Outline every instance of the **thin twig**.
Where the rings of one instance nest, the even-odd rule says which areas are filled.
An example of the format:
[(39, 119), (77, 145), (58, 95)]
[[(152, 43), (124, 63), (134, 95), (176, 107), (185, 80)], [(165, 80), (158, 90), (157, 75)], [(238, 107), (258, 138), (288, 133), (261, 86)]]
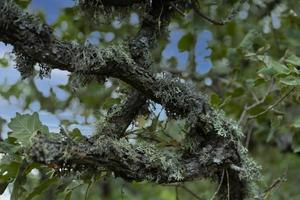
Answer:
[(200, 200), (204, 200), (200, 197), (195, 193), (185, 186), (183, 184), (181, 187), (188, 192), (197, 199)]
[(286, 175), (282, 175), (284, 176), (278, 178), (265, 190), (263, 194), (264, 194), (263, 197), (265, 199), (269, 196), (270, 192), (276, 188), (277, 187), (279, 187), (279, 185), (287, 180), (286, 177)]
[(245, 147), (248, 149), (250, 142), (252, 134), (253, 128), (253, 127), (252, 125), (248, 131), (246, 139)]
[(227, 184), (227, 199), (230, 200), (230, 188), (229, 175), (228, 170), (226, 170)]
[(85, 200), (89, 200), (88, 199), (89, 192), (93, 182), (90, 182), (87, 187), (85, 195)]
[(209, 199), (212, 200), (215, 198), (219, 191), (221, 187), (221, 186), (223, 183), (225, 171), (223, 168), (221, 179), (216, 191), (215, 192), (211, 198)]
[(178, 186), (175, 187), (176, 199), (177, 200), (179, 200), (179, 196), (178, 187)]
[(178, 13), (184, 17), (186, 16), (184, 12), (177, 7), (173, 2), (170, 2), (171, 7), (173, 7)]
[(250, 90), (250, 92), (257, 103), (258, 101), (259, 103), (259, 100), (257, 96), (253, 90)]
[(252, 91), (251, 92), (252, 95), (256, 102), (253, 104), (249, 106), (247, 105), (245, 105), (244, 109), (241, 115), (239, 120), (238, 121), (239, 126), (244, 119), (248, 111), (257, 106), (263, 104), (270, 93), (271, 92), (274, 85), (274, 80), (273, 78), (265, 94), (260, 100), (258, 99), (256, 94)]
[(204, 19), (212, 23), (212, 24), (219, 25), (224, 25), (229, 22), (238, 14), (241, 9), (243, 4), (249, 0), (240, 0), (237, 4), (231, 11), (227, 16), (225, 19), (218, 20), (210, 18), (210, 17), (201, 12), (200, 7), (199, 9), (198, 1), (192, 1), (193, 10), (195, 11), (197, 15), (198, 15)]
[(272, 105), (271, 105), (265, 110), (255, 115), (251, 116), (249, 116), (249, 119), (253, 119), (265, 114), (266, 113), (271, 110), (275, 107), (280, 103), (287, 97), (295, 90), (295, 87), (294, 87), (290, 90), (284, 95), (279, 99)]

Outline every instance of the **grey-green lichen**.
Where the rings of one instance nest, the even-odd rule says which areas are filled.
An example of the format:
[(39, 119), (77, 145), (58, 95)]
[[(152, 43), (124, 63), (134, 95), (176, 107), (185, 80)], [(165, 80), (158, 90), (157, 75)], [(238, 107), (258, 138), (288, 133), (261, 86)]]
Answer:
[(91, 74), (84, 74), (76, 72), (73, 72), (70, 76), (70, 81), (72, 89), (72, 91), (76, 92), (80, 89), (84, 88), (85, 87), (94, 81), (101, 84), (105, 82), (105, 78), (104, 76), (100, 76)]
[[(87, 17), (92, 18), (94, 23), (106, 23), (104, 24), (111, 23), (113, 20), (118, 19), (122, 19), (122, 21), (129, 17), (132, 12), (133, 11), (137, 12), (141, 14), (146, 13), (146, 11), (150, 4), (150, 1), (119, 1), (109, 0), (111, 1), (103, 0), (76, 0), (80, 8), (82, 14)], [(125, 5), (128, 3), (128, 6)], [(134, 3), (129, 3), (132, 2)]]
[[(4, 0), (0, 2), (0, 39), (6, 41), (10, 38), (1, 33), (5, 31), (10, 32), (14, 34), (15, 30), (10, 30), (9, 27), (18, 26), (19, 29), (23, 31), (22, 34), (15, 35), (15, 42), (16, 42), (14, 51), (15, 55), (16, 67), (21, 74), (22, 78), (26, 78), (34, 75), (34, 67), (37, 63), (37, 60), (33, 57), (27, 55), (25, 49), (39, 48), (39, 42), (45, 42), (49, 40), (52, 30), (48, 27), (44, 26), (37, 17), (32, 16), (25, 13), (19, 8), (15, 4), (12, 0)], [(49, 66), (43, 63), (39, 64), (40, 69), (39, 74), (41, 78), (45, 77), (49, 77), (51, 71)], [(30, 34), (30, 30), (34, 30), (34, 31), (39, 37), (38, 42), (35, 34)], [(25, 41), (27, 42), (22, 43), (21, 40)], [(43, 51), (42, 47), (39, 51)]]
[[(184, 180), (184, 171), (180, 164), (178, 160), (178, 155), (174, 153), (165, 153), (162, 151), (158, 150), (156, 146), (150, 143), (146, 142), (140, 142), (135, 144), (131, 144), (124, 138), (118, 140), (113, 140), (113, 144), (115, 144), (117, 148), (120, 152), (118, 152), (119, 156), (125, 154), (131, 159), (135, 162), (141, 162), (140, 158), (144, 159), (142, 165), (136, 165), (139, 167), (143, 166), (143, 168), (139, 169), (142, 173), (143, 170), (146, 176), (149, 181), (161, 182), (165, 177), (160, 177), (159, 174), (166, 176), (168, 181), (173, 182), (178, 182)], [(162, 171), (159, 171), (155, 172), (157, 169)], [(156, 173), (151, 173), (151, 171), (152, 171)]]
[(247, 181), (251, 182), (257, 180), (259, 180), (260, 176), (260, 168), (254, 161), (251, 157), (249, 157), (247, 149), (243, 146), (242, 141), (244, 135), (242, 131), (237, 122), (233, 120), (226, 117), (224, 111), (220, 110), (212, 110), (206, 114), (197, 114), (201, 118), (197, 119), (201, 122), (202, 127), (205, 131), (204, 132), (216, 134), (221, 137), (224, 138), (224, 142), (233, 143), (241, 160), (241, 166), (242, 170), (239, 173), (240, 178)]
[(37, 62), (33, 59), (21, 53), (17, 52), (15, 52), (15, 56), (16, 68), (20, 73), (21, 76), (23, 80), (24, 79), (31, 77), (35, 75), (35, 66), (37, 65), (39, 68), (38, 74), (41, 79), (46, 78), (50, 78), (51, 76), (51, 69), (53, 69), (46, 64), (41, 63), (37, 64)]
[(129, 53), (128, 46), (123, 44), (115, 44), (102, 49), (90, 44), (85, 45), (77, 46), (74, 50), (72, 63), (71, 64), (77, 72), (81, 72), (83, 73), (89, 71), (93, 71), (95, 72), (101, 69), (108, 72), (114, 71), (113, 66), (118, 64), (125, 65), (125, 64), (129, 65), (133, 65), (134, 61)]
[[(79, 170), (83, 172), (87, 170), (96, 169), (103, 169), (112, 170), (121, 177), (136, 180), (146, 180), (160, 183), (161, 182), (178, 182), (184, 180), (184, 170), (178, 159), (177, 154), (158, 150), (156, 146), (146, 142), (142, 142), (135, 144), (130, 143), (124, 138), (117, 140), (113, 138), (102, 136), (101, 141), (92, 145), (83, 141), (79, 143), (74, 141), (69, 138), (59, 134), (54, 134), (47, 135), (40, 133), (34, 135), (31, 139), (32, 146), (27, 151), (28, 159), (46, 164), (51, 165), (60, 170), (60, 173), (68, 173), (75, 172)], [(90, 159), (90, 163), (86, 159)]]
[(186, 117), (193, 110), (197, 109), (197, 105), (199, 108), (199, 114), (202, 110), (202, 107), (206, 100), (206, 97), (200, 93), (195, 91), (193, 85), (185, 82), (185, 81), (171, 75), (171, 74), (164, 73), (156, 80), (160, 83), (156, 84), (160, 87), (156, 88), (155, 95), (159, 100), (160, 98), (161, 104), (165, 107), (168, 116), (173, 118), (177, 118), (177, 119)]
[(24, 79), (30, 77), (32, 77), (34, 74), (34, 67), (36, 63), (36, 62), (31, 59), (27, 59), (29, 58), (20, 53), (15, 53), (16, 57), (15, 61), (16, 63), (16, 68), (20, 73), (22, 78)]
[[(115, 69), (114, 66), (119, 65), (135, 65), (134, 60), (132, 59), (127, 45), (121, 44), (115, 44), (99, 50), (99, 48), (91, 44), (87, 44), (83, 45), (72, 45), (73, 52), (71, 53), (73, 54), (71, 63), (70, 63), (74, 71), (71, 76), (72, 89), (76, 90), (87, 85), (88, 84), (93, 81), (97, 81), (99, 83), (104, 83), (106, 78), (106, 74), (112, 73)], [(98, 74), (95, 72), (99, 70), (102, 71), (102, 74)], [(91, 71), (96, 73), (90, 73)]]
[[(114, 167), (122, 173), (123, 167), (130, 172), (132, 177), (137, 176), (137, 179), (143, 179), (144, 174), (148, 180), (160, 182), (164, 178), (169, 181), (181, 181), (185, 174), (183, 169), (178, 160), (179, 155), (175, 153), (171, 155), (161, 152), (154, 146), (148, 143), (130, 144), (126, 139), (116, 140), (103, 136), (101, 143), (91, 147), (86, 144), (75, 144), (69, 141), (67, 138), (61, 137), (57, 140), (53, 140), (37, 136), (33, 141), (34, 145), (29, 155), (41, 162), (48, 164), (55, 162), (61, 161), (64, 165), (76, 156), (89, 156), (94, 155), (93, 159), (100, 162), (120, 162), (121, 168)], [(195, 152), (200, 145), (207, 141), (196, 141), (197, 138), (201, 139), (202, 134), (218, 136), (213, 138), (223, 142), (223, 146), (229, 146), (233, 144), (233, 150), (236, 150), (241, 162), (231, 168), (236, 171), (241, 179), (251, 183), (259, 176), (257, 165), (249, 158), (245, 148), (241, 145), (242, 132), (239, 128), (236, 123), (227, 119), (222, 111), (212, 110), (208, 104), (206, 98), (202, 95), (194, 91), (190, 86), (179, 79), (164, 74), (162, 78), (156, 79), (159, 83), (154, 95), (166, 108), (169, 116), (176, 118), (183, 118), (187, 117), (187, 123), (191, 129), (199, 129), (186, 137), (192, 137), (197, 134), (200, 135), (187, 142)], [(74, 53), (71, 65), (79, 75), (87, 78), (86, 72), (96, 72), (101, 68), (104, 74), (114, 73), (113, 68), (115, 66), (123, 64), (135, 67), (135, 63), (130, 54), (128, 46), (123, 44), (117, 44), (104, 49), (99, 49), (90, 45), (81, 46), (72, 49)], [(22, 13), (16, 9), (10, 1), (0, 1), (0, 34), (4, 30), (7, 31), (10, 23), (17, 23), (22, 28), (30, 30), (35, 30), (34, 34), (28, 35), (24, 34), (20, 40), (26, 42), (14, 45), (20, 48), (15, 51), (21, 52), (21, 50), (35, 48), (34, 55), (43, 50), (44, 45), (50, 37), (51, 31), (43, 26), (38, 20)], [(17, 66), (25, 78), (30, 75), (36, 62), (32, 57), (26, 56), (24, 51), (17, 56)], [(199, 157), (200, 161), (207, 162), (210, 160), (209, 153), (213, 150), (213, 146), (206, 145), (201, 151), (205, 153)], [(217, 158), (213, 159), (213, 163), (217, 165), (222, 162), (222, 147), (220, 151), (216, 151)], [(49, 69), (46, 65), (42, 65), (42, 76), (47, 75)], [(96, 9), (88, 2), (97, 2), (95, 1), (82, 1), (89, 5), (91, 9)], [(14, 14), (10, 14), (10, 9), (17, 10)], [(8, 39), (4, 36), (0, 35), (0, 38)], [(42, 41), (36, 41), (37, 38), (42, 39)], [(14, 18), (17, 11), (17, 20)], [(37, 33), (39, 37), (35, 37)], [(143, 174), (136, 174), (138, 172)]]

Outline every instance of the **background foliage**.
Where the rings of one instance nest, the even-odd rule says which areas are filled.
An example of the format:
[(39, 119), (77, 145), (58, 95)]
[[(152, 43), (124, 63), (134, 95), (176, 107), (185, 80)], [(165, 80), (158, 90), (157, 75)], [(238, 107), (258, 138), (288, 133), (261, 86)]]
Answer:
[[(216, 26), (205, 21), (193, 12), (187, 13), (184, 18), (179, 12), (170, 25), (170, 36), (168, 41), (162, 40), (157, 48), (153, 51), (155, 72), (168, 71), (187, 81), (193, 82), (198, 90), (207, 94), (211, 102), (215, 107), (224, 109), (227, 116), (238, 121), (245, 132), (245, 144), (254, 158), (262, 167), (262, 180), (259, 185), (265, 192), (265, 198), (277, 200), (284, 199), (300, 199), (299, 189), (300, 143), (300, 99), (299, 92), (300, 80), (299, 76), (300, 60), (300, 2), (296, 0), (271, 1), (253, 0), (245, 4), (235, 20), (223, 26)], [(116, 80), (110, 80), (103, 85), (92, 83), (86, 86), (75, 88), (68, 73), (54, 70), (51, 75), (52, 82), (46, 79), (38, 80), (38, 76), (24, 80), (18, 79), (12, 81), (9, 74), (18, 73), (14, 68), (13, 54), (4, 54), (0, 59), (2, 77), (0, 89), (0, 128), (2, 141), (0, 147), (0, 152), (9, 152), (9, 156), (2, 156), (0, 167), (0, 192), (11, 193), (11, 198), (16, 199), (21, 196), (27, 199), (100, 199), (137, 199), (184, 199), (211, 198), (217, 186), (206, 181), (186, 183), (177, 187), (171, 186), (161, 186), (145, 183), (129, 183), (119, 179), (114, 179), (111, 174), (105, 173), (95, 177), (80, 177), (80, 180), (72, 180), (67, 177), (58, 180), (49, 168), (35, 164), (29, 165), (16, 154), (18, 148), (30, 140), (31, 133), (42, 129), (47, 133), (59, 131), (60, 126), (72, 137), (80, 140), (81, 135), (92, 134), (94, 123), (103, 118), (108, 108), (121, 101), (128, 88)], [(73, 41), (77, 43), (91, 43), (102, 47), (127, 38), (138, 30), (138, 13), (133, 13), (127, 16), (116, 16), (112, 21), (102, 20), (97, 24), (91, 23), (87, 17), (81, 17), (77, 7), (66, 7), (60, 10), (59, 16), (53, 20), (47, 18), (50, 13), (34, 9), (34, 1), (16, 1), (25, 9), (29, 9), (51, 24), (57, 36), (63, 40)], [(179, 133), (183, 128), (183, 123), (167, 119), (162, 108), (154, 103), (150, 105), (152, 113), (148, 118), (140, 117), (130, 126), (132, 134), (127, 137), (131, 139), (147, 138), (158, 141), (161, 145), (177, 145), (182, 138)], [(211, 1), (201, 1), (202, 10), (213, 18), (223, 18), (236, 1), (228, 0), (211, 4)], [(20, 113), (10, 120), (9, 110), (4, 108), (8, 105)], [(48, 86), (41, 87), (42, 82)], [(53, 81), (58, 76), (57, 81)]]

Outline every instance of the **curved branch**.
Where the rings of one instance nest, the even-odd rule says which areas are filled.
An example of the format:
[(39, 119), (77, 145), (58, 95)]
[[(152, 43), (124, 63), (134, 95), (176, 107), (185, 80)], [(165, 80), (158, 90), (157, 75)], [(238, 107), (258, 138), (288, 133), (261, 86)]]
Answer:
[[(162, 9), (157, 9), (166, 6), (157, 1), (153, 2), (152, 6), (148, 14), (152, 19), (146, 18), (142, 19), (142, 24), (139, 31), (135, 37), (129, 42), (129, 50), (132, 57), (135, 62), (141, 67), (145, 69), (149, 68), (151, 64), (150, 57), (149, 59), (150, 49), (153, 47), (159, 36), (158, 30), (158, 21), (168, 21), (169, 16), (169, 12), (165, 9), (161, 12)], [(93, 138), (97, 138), (104, 134), (110, 137), (120, 138), (124, 136), (126, 129), (133, 120), (138, 114), (142, 108), (146, 105), (146, 100), (147, 100), (143, 94), (136, 90), (126, 97), (126, 100), (119, 105), (114, 106), (110, 110), (106, 119), (105, 122), (99, 125), (100, 127), (96, 134)]]
[(163, 153), (167, 151), (158, 150), (156, 146), (146, 143), (131, 144), (126, 139), (116, 140), (108, 138), (102, 138), (102, 141), (96, 145), (92, 141), (82, 142), (75, 141), (62, 135), (58, 135), (50, 137), (39, 132), (32, 137), (32, 145), (26, 152), (29, 159), (36, 162), (43, 163), (56, 169), (71, 171), (90, 171), (94, 174), (104, 170), (112, 171), (118, 176), (128, 180), (143, 181), (145, 180), (160, 183), (164, 183), (168, 184), (172, 183), (188, 181), (196, 179), (212, 177), (216, 173), (230, 165), (238, 157), (233, 157), (233, 150), (228, 146), (211, 140), (209, 145), (201, 151), (197, 153), (198, 156), (189, 157), (183, 156), (178, 156), (179, 153), (169, 148), (168, 153)]
[[(115, 172), (119, 176), (129, 180), (147, 180), (168, 183), (197, 178), (207, 177), (219, 180), (224, 169), (230, 180), (224, 181), (220, 189), (223, 195), (228, 196), (232, 199), (244, 199), (248, 191), (249, 182), (253, 181), (257, 174), (257, 167), (248, 157), (240, 141), (243, 134), (235, 122), (227, 119), (221, 111), (213, 109), (206, 99), (205, 95), (195, 92), (190, 85), (183, 83), (178, 79), (168, 76), (159, 77), (150, 72), (131, 50), (133, 44), (113, 45), (104, 49), (99, 49), (92, 45), (82, 46), (57, 40), (53, 35), (49, 26), (40, 23), (39, 20), (24, 12), (9, 0), (0, 0), (0, 41), (12, 44), (21, 60), (32, 65), (25, 66), (24, 70), (36, 63), (44, 64), (51, 68), (63, 69), (76, 73), (115, 77), (129, 84), (140, 92), (146, 97), (164, 106), (171, 117), (187, 119), (187, 125), (190, 129), (186, 137), (183, 149), (177, 149), (171, 157), (152, 146), (147, 148), (150, 144), (140, 144), (132, 145), (125, 140), (112, 137), (104, 137), (117, 130), (117, 136), (121, 133), (135, 114), (130, 115), (129, 120), (124, 122), (120, 130), (102, 129), (104, 133), (97, 141), (90, 141), (86, 143), (75, 143), (67, 138), (50, 139), (40, 134), (33, 138), (33, 144), (28, 153), (29, 158), (41, 163), (62, 167), (84, 170), (88, 168), (102, 167)], [(126, 113), (122, 112), (109, 119), (126, 118)], [(228, 188), (228, 184), (234, 184), (237, 189)], [(138, 41), (144, 44), (143, 36)], [(108, 126), (115, 124), (113, 119)]]

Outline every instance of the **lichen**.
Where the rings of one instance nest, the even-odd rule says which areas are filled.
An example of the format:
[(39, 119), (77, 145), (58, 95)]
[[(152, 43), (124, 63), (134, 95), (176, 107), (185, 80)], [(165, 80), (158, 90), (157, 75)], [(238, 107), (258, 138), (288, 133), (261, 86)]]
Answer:
[(114, 20), (120, 20), (124, 21), (125, 19), (129, 17), (132, 12), (133, 11), (137, 12), (141, 14), (145, 13), (150, 4), (150, 2), (146, 1), (142, 2), (140, 1), (129, 6), (123, 6), (119, 4), (117, 5), (113, 5), (113, 2), (108, 2), (110, 3), (105, 4), (100, 0), (76, 0), (79, 7), (83, 16), (86, 16), (93, 19), (92, 21), (95, 23), (103, 23), (105, 24), (110, 23)]
[(172, 76), (172, 74), (164, 73), (157, 79), (159, 87), (155, 92), (155, 96), (160, 99), (161, 103), (165, 108), (167, 112), (168, 117), (178, 119), (186, 117), (192, 110), (199, 109), (199, 114), (201, 110), (202, 112), (202, 107), (206, 100), (206, 97), (200, 93), (195, 91), (194, 86), (177, 77)]
[(16, 57), (15, 59), (16, 65), (16, 69), (20, 72), (22, 79), (27, 79), (25, 78), (32, 77), (34, 74), (34, 67), (36, 63), (36, 62), (20, 53), (15, 53)]
[[(99, 48), (95, 46), (90, 44), (85, 44), (87, 45), (78, 45), (74, 50), (72, 63), (71, 64), (75, 70), (75, 72), (80, 72), (85, 73), (83, 72), (93, 71), (95, 72), (100, 69), (106, 68), (109, 64), (113, 65), (122, 64), (134, 65), (134, 61), (131, 57), (129, 53), (128, 46), (123, 44), (115, 44), (110, 46), (103, 49), (99, 49)], [(105, 69), (111, 71), (114, 69)]]
[[(14, 36), (14, 52), (16, 56), (15, 60), (16, 62), (16, 67), (19, 71), (23, 79), (27, 78), (34, 75), (34, 66), (38, 63), (36, 58), (33, 56), (28, 56), (26, 50), (26, 49), (43, 51), (39, 44), (50, 40), (52, 32), (51, 28), (40, 22), (38, 18), (23, 12), (13, 1), (10, 0), (0, 1), (0, 37), (4, 42), (9, 41), (9, 37), (1, 33), (9, 32), (13, 32), (16, 30), (9, 30), (10, 27), (18, 27), (20, 33)], [(40, 78), (49, 77), (50, 72), (51, 72), (50, 68), (47, 64), (39, 63), (40, 69), (39, 74)], [(36, 34), (31, 34), (30, 31), (32, 31)]]
[[(178, 160), (178, 155), (174, 153), (165, 153), (162, 151), (157, 150), (156, 146), (147, 142), (140, 142), (136, 144), (131, 144), (124, 138), (118, 140), (112, 140), (113, 144), (117, 146), (118, 154), (120, 155), (124, 154), (128, 156), (127, 161), (128, 163), (128, 158), (134, 162), (138, 163), (141, 162), (141, 156), (144, 160), (140, 164), (136, 164), (137, 168), (143, 167), (141, 170), (147, 173), (147, 179), (150, 181), (160, 182), (164, 180), (161, 179), (166, 179), (171, 182), (178, 182), (184, 179), (183, 170)], [(150, 172), (153, 170), (161, 170), (156, 173)], [(130, 165), (134, 167), (134, 164)]]

